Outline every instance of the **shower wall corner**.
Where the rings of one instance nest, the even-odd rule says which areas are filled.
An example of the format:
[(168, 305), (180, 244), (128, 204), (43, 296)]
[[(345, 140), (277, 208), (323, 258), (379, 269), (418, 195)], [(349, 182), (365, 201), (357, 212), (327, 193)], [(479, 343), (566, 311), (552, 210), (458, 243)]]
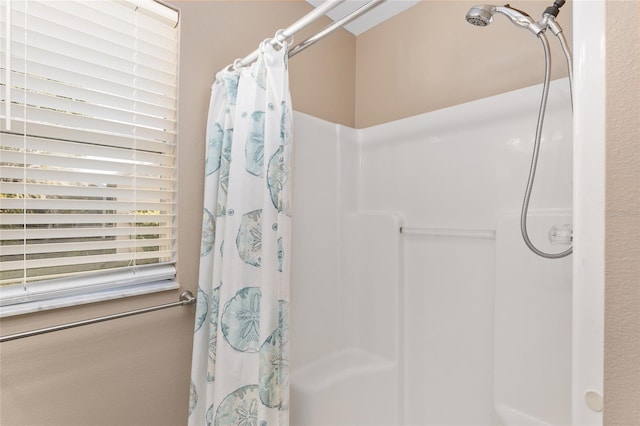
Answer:
[(292, 265), (292, 293), (304, 294), (304, 303), (292, 304), (292, 324), (305, 324), (300, 327), (292, 327), (292, 341), (301, 343), (292, 347), (291, 397), (292, 401), (292, 423), (300, 425), (362, 424), (379, 425), (399, 424), (398, 343), (398, 314), (395, 291), (398, 285), (398, 244), (400, 221), (392, 216), (361, 212), (359, 206), (360, 156), (359, 131), (295, 112), (294, 131), (304, 131), (304, 137), (299, 137), (294, 152), (294, 214), (293, 243), (296, 248)]

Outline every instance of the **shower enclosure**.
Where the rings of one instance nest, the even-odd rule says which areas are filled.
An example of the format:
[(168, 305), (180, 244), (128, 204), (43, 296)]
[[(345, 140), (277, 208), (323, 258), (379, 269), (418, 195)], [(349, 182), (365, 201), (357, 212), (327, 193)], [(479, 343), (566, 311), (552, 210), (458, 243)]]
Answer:
[(574, 114), (570, 108), (568, 80), (552, 82), (536, 183), (530, 207), (529, 232), (535, 245), (548, 252), (562, 252), (569, 246), (549, 243), (550, 230), (564, 232), (574, 224), (574, 255), (561, 259), (547, 260), (532, 254), (521, 240), (518, 218), (528, 170), (541, 85), (365, 129), (351, 129), (299, 113), (294, 116), (295, 164), (292, 284), (291, 422), (296, 425), (464, 425), (602, 424), (603, 273), (604, 125), (604, 2), (574, 2)]
[[(571, 424), (571, 257), (550, 261), (530, 252), (520, 238), (519, 219), (522, 191), (527, 175), (540, 85), (357, 131), (301, 114), (295, 116), (294, 258), (292, 265), (292, 425), (503, 424)], [(548, 231), (572, 223), (572, 130), (568, 80), (563, 78), (552, 83), (537, 182), (529, 215), (530, 234), (537, 245), (549, 252), (563, 251), (567, 246), (549, 244)]]

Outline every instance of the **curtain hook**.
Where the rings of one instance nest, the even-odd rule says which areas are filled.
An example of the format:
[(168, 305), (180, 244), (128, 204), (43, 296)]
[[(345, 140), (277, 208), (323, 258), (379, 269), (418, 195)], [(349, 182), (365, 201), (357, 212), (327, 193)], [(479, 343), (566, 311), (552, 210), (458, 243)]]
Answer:
[(289, 36), (290, 37), (285, 37), (284, 34), (285, 29), (279, 29), (275, 34), (274, 39), (278, 45), (282, 48), (284, 48), (289, 44), (293, 42), (293, 35)]
[(241, 62), (243, 58), (237, 58), (233, 63), (231, 66), (230, 72), (231, 71), (237, 71), (243, 66), (241, 63)]
[[(270, 38), (266, 38), (260, 43), (259, 48), (260, 52), (263, 53), (264, 53), (264, 49), (267, 43), (268, 43), (275, 39)], [(277, 40), (276, 41), (277, 43)]]

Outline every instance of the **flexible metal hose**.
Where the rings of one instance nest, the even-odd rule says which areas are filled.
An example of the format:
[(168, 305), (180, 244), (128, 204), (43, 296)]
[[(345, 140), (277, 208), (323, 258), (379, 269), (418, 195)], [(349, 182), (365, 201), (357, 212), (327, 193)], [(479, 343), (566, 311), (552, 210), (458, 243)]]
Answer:
[(534, 182), (539, 154), (542, 131), (548, 96), (550, 81), (550, 75), (551, 61), (549, 44), (544, 32), (539, 32), (538, 37), (543, 45), (545, 58), (544, 79), (543, 90), (538, 117), (532, 157), (530, 170), (522, 207), (520, 224), (522, 236), (528, 248), (533, 252), (539, 256), (550, 259), (556, 259), (565, 257), (573, 252), (573, 246), (563, 252), (557, 253), (549, 253), (542, 251), (533, 245), (529, 237), (527, 229), (527, 217), (530, 199)]
[[(569, 81), (570, 89), (570, 95), (572, 111), (573, 111), (573, 78), (572, 55), (568, 43), (562, 31), (559, 31), (557, 35), (563, 51), (566, 61), (568, 72)], [(557, 22), (555, 27), (560, 28)]]

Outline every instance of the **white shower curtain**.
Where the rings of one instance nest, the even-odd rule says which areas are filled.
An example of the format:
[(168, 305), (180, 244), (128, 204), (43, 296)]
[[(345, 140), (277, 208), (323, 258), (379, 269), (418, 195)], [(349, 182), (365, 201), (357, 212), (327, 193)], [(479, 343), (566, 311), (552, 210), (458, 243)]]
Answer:
[(291, 106), (288, 82), (286, 45), (274, 49), (269, 43), (262, 43), (259, 59), (251, 67), (233, 71), (224, 70), (218, 73), (212, 91), (207, 128), (204, 202), (199, 280), (193, 350), (189, 412), (189, 425), (244, 426), (276, 426), (288, 424), (288, 320), (291, 208)]

